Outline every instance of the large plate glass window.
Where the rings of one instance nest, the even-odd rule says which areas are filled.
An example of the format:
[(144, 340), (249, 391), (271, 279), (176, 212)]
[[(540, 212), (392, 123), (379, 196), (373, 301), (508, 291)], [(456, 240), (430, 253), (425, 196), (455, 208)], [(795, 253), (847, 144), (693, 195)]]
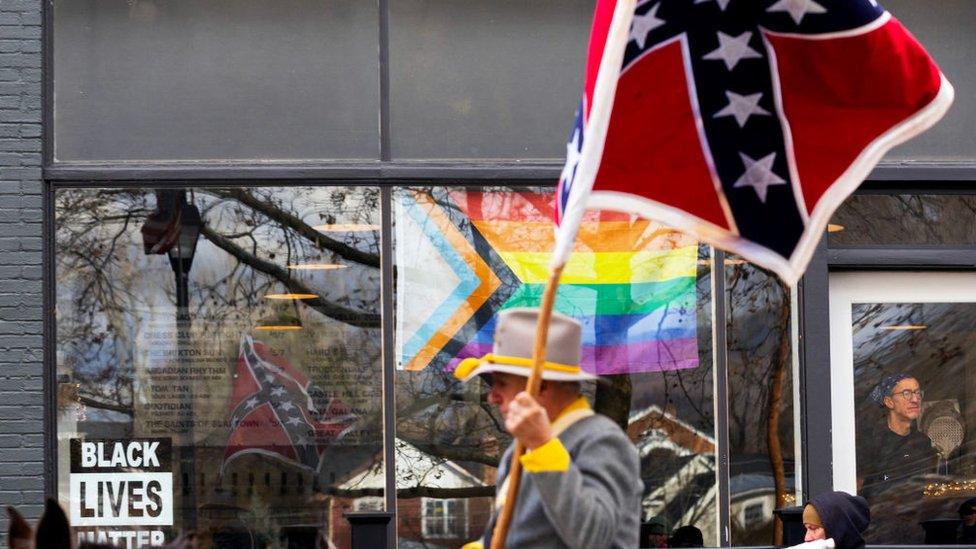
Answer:
[(728, 418), (730, 469), (730, 534), (732, 545), (775, 545), (782, 542), (776, 539), (778, 525), (773, 513), (775, 509), (796, 505), (797, 485), (795, 444), (793, 375), (794, 369), (792, 303), (790, 289), (775, 276), (731, 254), (725, 260), (727, 298)]
[(344, 511), (383, 508), (383, 484), (364, 486), (347, 484), (355, 476), (383, 475), (378, 189), (335, 187), (226, 188), (106, 189), (64, 189), (55, 194), (58, 493), (80, 535), (96, 539), (157, 541), (192, 528), (214, 547), (316, 547), (316, 540), (347, 546), (349, 533)]
[(976, 358), (976, 273), (832, 273), (830, 283), (832, 416), (833, 428), (833, 464), (835, 488), (865, 496), (871, 506), (871, 525), (864, 539), (873, 544), (976, 543), (976, 423), (976, 376), (971, 366)]
[(847, 199), (835, 213), (828, 228), (828, 245), (833, 248), (874, 247), (900, 247), (929, 248), (937, 246), (956, 248), (971, 248), (976, 245), (976, 224), (973, 220), (976, 215), (976, 194), (924, 194), (902, 193), (894, 194), (865, 192), (856, 194)]
[[(482, 535), (491, 513), (498, 461), (510, 441), (497, 412), (486, 400), (487, 387), (479, 380), (462, 386), (450, 373), (461, 359), (490, 353), (495, 314), (508, 307), (538, 305), (546, 278), (548, 259), (553, 244), (551, 219), (552, 189), (427, 187), (394, 189), (396, 285), (396, 361), (398, 537), (402, 547), (417, 544), (456, 546)], [(713, 386), (710, 250), (690, 238), (655, 223), (620, 214), (590, 212), (583, 223), (577, 248), (563, 277), (555, 309), (580, 319), (584, 327), (583, 367), (605, 375), (605, 382), (585, 389), (596, 409), (623, 425), (640, 452), (644, 487), (642, 513), (644, 521), (653, 524), (659, 541), (681, 525), (699, 529), (707, 546), (719, 543), (716, 515), (716, 452)]]

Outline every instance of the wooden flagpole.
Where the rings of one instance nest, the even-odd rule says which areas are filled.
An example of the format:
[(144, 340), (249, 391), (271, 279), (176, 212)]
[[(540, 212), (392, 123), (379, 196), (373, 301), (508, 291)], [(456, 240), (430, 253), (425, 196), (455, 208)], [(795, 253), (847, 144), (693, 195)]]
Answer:
[[(533, 362), (532, 371), (526, 384), (526, 392), (534, 398), (538, 395), (541, 386), (543, 366), (546, 359), (546, 346), (550, 321), (560, 277), (563, 270), (563, 266), (553, 268), (544, 291), (539, 314), (533, 352)], [(508, 475), (508, 489), (505, 500), (493, 533), (490, 549), (504, 549), (507, 535), (516, 504), (521, 478), (521, 465), (520, 458), (524, 453), (525, 449), (522, 443), (516, 440)]]

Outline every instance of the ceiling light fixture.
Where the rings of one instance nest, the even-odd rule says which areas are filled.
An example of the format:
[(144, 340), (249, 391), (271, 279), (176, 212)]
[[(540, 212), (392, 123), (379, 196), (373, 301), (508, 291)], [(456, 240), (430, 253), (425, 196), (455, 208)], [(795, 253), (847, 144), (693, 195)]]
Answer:
[(303, 327), (299, 325), (260, 325), (255, 327), (255, 331), (298, 331), (303, 329)]
[(378, 231), (381, 227), (376, 224), (365, 224), (343, 223), (337, 223), (335, 224), (327, 224), (314, 226), (313, 228), (321, 232), (365, 232)]
[(844, 226), (837, 224), (828, 224), (827, 227), (827, 232), (830, 233), (834, 233), (843, 231), (845, 228)]
[(311, 263), (309, 264), (293, 264), (287, 265), (287, 269), (298, 270), (333, 270), (344, 269), (349, 266), (341, 264), (319, 263)]
[[(723, 261), (726, 266), (735, 265), (739, 265), (748, 263), (745, 259), (731, 258), (727, 258)], [(700, 259), (696, 262), (700, 265), (708, 266), (712, 265), (712, 259)]]
[(880, 328), (883, 330), (895, 331), (914, 330), (920, 330), (927, 329), (927, 325), (910, 325), (894, 325), (884, 326)]
[(315, 294), (307, 293), (282, 293), (280, 294), (268, 294), (264, 297), (267, 299), (278, 300), (291, 300), (314, 299), (318, 298), (319, 296)]

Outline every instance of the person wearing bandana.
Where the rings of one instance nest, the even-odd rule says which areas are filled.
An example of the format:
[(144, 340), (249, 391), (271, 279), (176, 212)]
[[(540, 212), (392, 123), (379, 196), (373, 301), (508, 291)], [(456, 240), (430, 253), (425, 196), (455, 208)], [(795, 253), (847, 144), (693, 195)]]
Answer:
[(864, 433), (859, 433), (857, 454), (859, 458), (858, 476), (861, 483), (861, 493), (869, 497), (879, 494), (899, 481), (920, 473), (936, 472), (938, 455), (928, 436), (918, 431), (916, 421), (920, 415), (923, 392), (917, 379), (904, 372), (885, 376), (872, 391), (870, 397), (883, 412), (879, 422), (873, 425), (869, 424)]

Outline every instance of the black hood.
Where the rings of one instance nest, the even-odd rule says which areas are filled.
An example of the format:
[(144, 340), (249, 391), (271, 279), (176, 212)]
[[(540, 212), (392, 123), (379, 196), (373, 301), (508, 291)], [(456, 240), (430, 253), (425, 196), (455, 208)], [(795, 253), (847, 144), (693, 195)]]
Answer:
[(866, 529), (870, 521), (870, 513), (868, 505), (865, 499), (859, 496), (855, 496), (842, 492), (829, 492), (813, 498), (809, 502), (816, 509), (825, 529), (827, 537), (834, 539), (837, 549), (855, 549), (864, 547), (864, 541), (861, 535)]

